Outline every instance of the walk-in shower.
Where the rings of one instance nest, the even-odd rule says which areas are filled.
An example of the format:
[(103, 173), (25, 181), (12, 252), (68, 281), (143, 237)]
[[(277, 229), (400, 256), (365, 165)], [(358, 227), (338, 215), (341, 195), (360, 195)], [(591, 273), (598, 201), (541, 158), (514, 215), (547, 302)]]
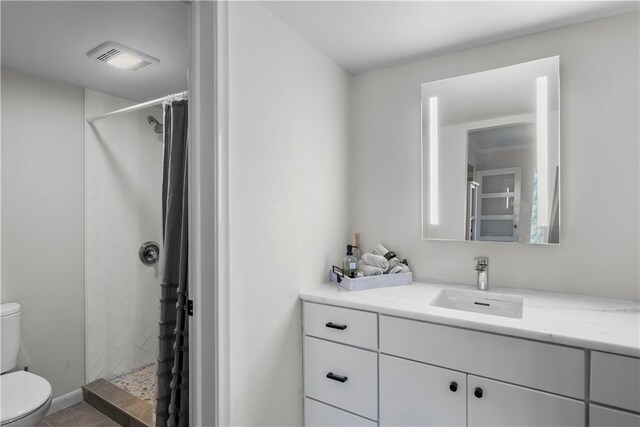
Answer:
[(157, 353), (158, 318), (159, 306), (159, 264), (144, 264), (139, 257), (140, 247), (147, 242), (161, 242), (162, 224), (161, 215), (163, 143), (150, 127), (145, 119), (150, 115), (161, 117), (161, 106), (151, 106), (139, 111), (129, 110), (130, 114), (93, 116), (130, 105), (130, 101), (98, 92), (87, 90), (85, 94), (85, 112), (89, 123), (85, 136), (85, 172), (86, 176), (85, 211), (85, 256), (86, 382), (102, 378), (110, 380), (156, 362)]
[[(170, 389), (170, 381), (177, 379), (177, 384), (186, 384), (187, 361), (186, 298), (185, 253), (181, 242), (183, 229), (176, 230), (175, 224), (187, 224), (181, 219), (176, 221), (175, 216), (186, 211), (173, 205), (187, 189), (175, 185), (186, 182), (182, 177), (186, 172), (186, 91), (131, 106), (126, 100), (87, 90), (85, 94), (85, 113), (87, 117), (86, 148), (86, 314), (87, 325), (86, 382), (109, 380), (122, 389), (156, 407), (157, 416), (163, 419), (185, 417), (185, 410), (170, 415), (170, 402), (176, 399), (175, 407), (188, 408), (188, 388), (176, 393)], [(155, 117), (167, 117), (172, 126), (166, 128)], [(176, 108), (183, 110), (179, 116), (172, 115)], [(175, 261), (185, 265), (178, 267), (174, 266)]]

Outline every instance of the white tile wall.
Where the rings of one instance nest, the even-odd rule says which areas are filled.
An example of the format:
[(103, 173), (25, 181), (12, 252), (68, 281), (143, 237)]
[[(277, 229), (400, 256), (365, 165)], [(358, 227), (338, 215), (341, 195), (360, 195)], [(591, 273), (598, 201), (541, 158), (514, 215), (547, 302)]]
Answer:
[[(162, 111), (160, 106), (95, 122), (93, 126), (85, 125), (86, 239), (85, 243), (86, 309), (86, 382), (102, 377), (109, 379), (155, 361), (157, 352), (157, 331), (159, 287), (158, 264), (151, 266), (143, 265), (137, 256), (141, 244), (152, 239), (161, 244), (162, 139), (145, 120), (148, 114), (162, 120)], [(131, 105), (132, 102), (98, 92), (85, 90), (85, 115), (89, 117)]]

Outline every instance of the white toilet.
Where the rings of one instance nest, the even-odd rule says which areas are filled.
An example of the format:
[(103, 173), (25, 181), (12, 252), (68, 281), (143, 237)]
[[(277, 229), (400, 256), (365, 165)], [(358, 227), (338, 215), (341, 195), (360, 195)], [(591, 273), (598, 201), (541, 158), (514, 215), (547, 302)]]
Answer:
[(24, 371), (6, 372), (17, 367), (21, 338), (21, 306), (17, 303), (6, 303), (0, 305), (1, 345), (1, 363), (0, 388), (1, 395), (0, 402), (0, 426), (21, 426), (36, 427), (45, 416), (51, 404), (52, 396), (52, 388), (47, 380), (37, 375)]

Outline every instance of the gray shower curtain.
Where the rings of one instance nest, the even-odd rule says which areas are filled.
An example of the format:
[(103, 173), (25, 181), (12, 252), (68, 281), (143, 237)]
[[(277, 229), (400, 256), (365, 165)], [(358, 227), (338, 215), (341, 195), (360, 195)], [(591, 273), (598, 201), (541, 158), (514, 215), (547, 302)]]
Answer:
[(189, 379), (187, 289), (188, 234), (187, 173), (187, 127), (188, 107), (187, 100), (170, 102), (164, 105), (164, 150), (162, 195), (163, 223), (163, 242), (160, 260), (160, 276), (161, 284), (159, 335), (159, 350), (157, 362), (156, 427), (189, 426)]

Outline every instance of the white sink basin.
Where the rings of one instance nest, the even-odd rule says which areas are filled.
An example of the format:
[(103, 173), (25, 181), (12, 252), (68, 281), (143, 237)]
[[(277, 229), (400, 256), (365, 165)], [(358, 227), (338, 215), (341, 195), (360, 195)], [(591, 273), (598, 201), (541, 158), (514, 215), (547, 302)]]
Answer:
[(493, 315), (521, 319), (523, 307), (523, 298), (521, 297), (483, 291), (474, 291), (454, 289), (443, 289), (431, 305), (438, 307)]

